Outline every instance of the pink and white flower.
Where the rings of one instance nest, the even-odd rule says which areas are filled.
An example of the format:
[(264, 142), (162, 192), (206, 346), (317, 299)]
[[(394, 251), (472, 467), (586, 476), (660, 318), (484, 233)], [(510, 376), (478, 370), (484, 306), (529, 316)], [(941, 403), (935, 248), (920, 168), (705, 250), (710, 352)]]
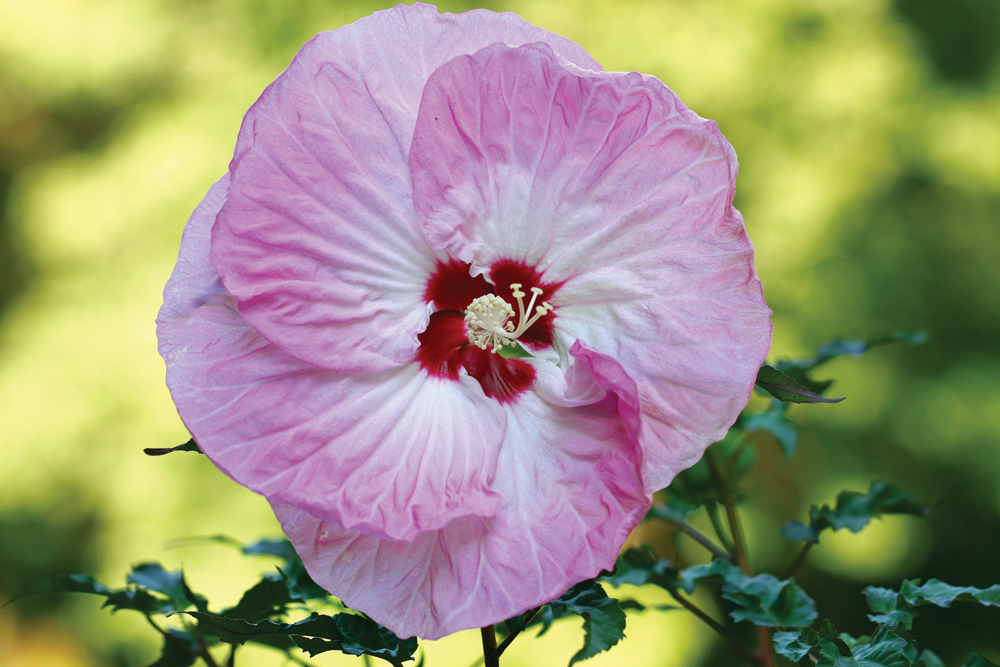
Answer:
[(607, 73), (576, 44), (508, 15), (479, 10), (453, 16), (421, 4), (386, 10), (311, 40), (246, 114), (229, 171), (210, 191), (188, 222), (157, 325), (168, 384), (183, 421), (208, 457), (231, 478), (266, 496), (315, 581), (402, 636), (436, 637), (502, 620), (557, 597), (573, 584), (609, 568), (652, 496), (724, 434), (746, 402), (770, 344), (771, 326), (741, 216), (732, 206), (737, 158), (715, 124), (696, 115), (655, 77), (633, 73)]

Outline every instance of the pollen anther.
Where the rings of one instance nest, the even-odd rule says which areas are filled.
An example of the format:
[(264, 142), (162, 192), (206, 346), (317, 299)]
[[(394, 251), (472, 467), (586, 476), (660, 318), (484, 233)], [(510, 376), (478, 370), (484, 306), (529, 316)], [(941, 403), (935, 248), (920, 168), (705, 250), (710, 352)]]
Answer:
[[(474, 299), (467, 309), (465, 317), (469, 341), (484, 351), (489, 345), (493, 354), (505, 345), (514, 346), (516, 339), (541, 318), (554, 309), (547, 301), (538, 306), (534, 306), (537, 299), (544, 291), (537, 287), (530, 287), (532, 297), (526, 309), (523, 299), (526, 295), (519, 289), (523, 286), (518, 283), (511, 283), (512, 294), (518, 304), (518, 323), (516, 327), (509, 319), (514, 316), (513, 307), (497, 295), (485, 295)], [(533, 310), (534, 314), (530, 318), (525, 315)]]

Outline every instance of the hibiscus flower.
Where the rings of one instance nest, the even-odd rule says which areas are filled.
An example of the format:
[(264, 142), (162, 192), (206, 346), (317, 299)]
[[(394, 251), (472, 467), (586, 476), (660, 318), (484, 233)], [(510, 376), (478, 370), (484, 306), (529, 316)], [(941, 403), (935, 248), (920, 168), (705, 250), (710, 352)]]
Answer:
[(559, 596), (572, 585), (612, 567), (620, 548), (659, 490), (724, 434), (747, 401), (772, 332), (742, 218), (732, 206), (737, 159), (714, 122), (700, 118), (653, 76), (606, 72), (576, 44), (508, 15), (479, 10), (453, 16), (419, 4), (386, 10), (309, 41), (246, 114), (228, 173), (211, 188), (185, 228), (177, 265), (166, 287), (157, 332), (178, 413), (206, 455), (230, 477), (266, 497), (313, 578), (342, 600), (403, 636), (437, 637), (509, 618)]

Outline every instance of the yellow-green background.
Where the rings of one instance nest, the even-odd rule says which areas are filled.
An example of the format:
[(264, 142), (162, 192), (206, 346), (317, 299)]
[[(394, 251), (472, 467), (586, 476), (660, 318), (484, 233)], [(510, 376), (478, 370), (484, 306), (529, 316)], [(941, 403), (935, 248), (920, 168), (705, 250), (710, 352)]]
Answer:
[[(655, 73), (699, 114), (716, 119), (741, 158), (737, 203), (746, 217), (768, 301), (776, 313), (774, 355), (805, 355), (826, 338), (928, 328), (936, 339), (920, 349), (885, 349), (829, 366), (844, 404), (796, 408), (792, 415), (804, 424), (801, 454), (791, 465), (781, 465), (773, 440), (758, 438), (765, 469), (753, 479), (748, 524), (756, 567), (779, 568), (792, 554), (775, 534), (783, 521), (804, 518), (809, 503), (828, 502), (844, 486), (863, 491), (873, 477), (897, 481), (937, 506), (929, 521), (889, 519), (860, 534), (827, 536), (799, 577), (826, 615), (855, 634), (869, 631), (859, 593), (866, 580), (891, 585), (904, 576), (938, 576), (955, 584), (1000, 583), (1000, 77), (1000, 4), (995, 0), (514, 0), (486, 3), (580, 42), (608, 69)], [(87, 571), (116, 586), (130, 564), (149, 558), (185, 568), (192, 584), (221, 607), (274, 563), (243, 558), (222, 546), (164, 547), (173, 538), (224, 533), (246, 541), (277, 532), (265, 501), (230, 482), (195, 453), (146, 458), (141, 448), (174, 446), (188, 438), (164, 387), (153, 322), (187, 215), (228, 164), (242, 114), (309, 36), (355, 20), (387, 4), (303, 0), (0, 0), (0, 599), (53, 571)], [(148, 665), (160, 641), (127, 611), (111, 617), (90, 597), (21, 602), (0, 612), (0, 665)], [(669, 612), (630, 616), (627, 641), (592, 665), (729, 665), (733, 657), (687, 615)], [(973, 648), (1000, 660), (996, 612), (925, 613), (916, 634), (955, 665)], [(545, 640), (518, 639), (504, 665), (563, 665), (581, 641), (577, 622), (559, 624)], [(428, 665), (470, 665), (477, 655), (475, 632), (427, 646)], [(238, 665), (280, 665), (277, 654), (248, 650)], [(685, 545), (674, 556), (687, 563), (702, 556)], [(355, 664), (354, 659), (318, 658), (316, 664)], [(475, 5), (446, 2), (441, 9), (461, 12)], [(670, 550), (662, 534), (649, 539)]]

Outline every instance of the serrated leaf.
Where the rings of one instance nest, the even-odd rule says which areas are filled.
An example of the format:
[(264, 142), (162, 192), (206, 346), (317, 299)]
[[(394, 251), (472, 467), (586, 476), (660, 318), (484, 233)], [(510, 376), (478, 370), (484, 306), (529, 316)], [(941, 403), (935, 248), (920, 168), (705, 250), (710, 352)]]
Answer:
[(906, 657), (904, 652), (907, 642), (887, 628), (882, 627), (872, 638), (869, 643), (856, 646), (852, 649), (852, 654), (860, 667), (910, 667), (910, 662)]
[(868, 616), (873, 622), (880, 623), (897, 631), (909, 631), (912, 627), (913, 621), (918, 614), (916, 607), (926, 604), (946, 608), (956, 601), (964, 601), (977, 603), (987, 606), (1000, 606), (1000, 584), (983, 589), (953, 586), (936, 579), (932, 579), (920, 586), (919, 580), (904, 580), (898, 592), (886, 588), (868, 587), (864, 591), (870, 609), (875, 613)]
[(780, 655), (788, 659), (797, 664), (804, 660), (813, 647), (812, 643), (803, 640), (800, 632), (796, 631), (777, 631), (773, 637), (773, 644), (776, 652)]
[(196, 653), (199, 648), (190, 633), (178, 630), (170, 629), (164, 637), (164, 646), (158, 659), (147, 667), (189, 667), (194, 664), (197, 659)]
[(820, 533), (827, 529), (839, 530), (845, 528), (856, 533), (863, 529), (873, 518), (886, 514), (909, 514), (921, 516), (929, 512), (929, 507), (898, 487), (884, 482), (873, 482), (867, 494), (845, 490), (838, 494), (835, 508), (825, 504), (820, 508), (813, 506), (810, 510), (810, 522), (808, 526), (797, 522), (786, 523), (780, 534), (788, 539), (818, 543)]
[(747, 577), (738, 567), (722, 560), (717, 560), (709, 565), (695, 566), (687, 569), (680, 573), (681, 582), (688, 582), (686, 589), (690, 592), (695, 584), (704, 581), (720, 581), (723, 597), (737, 605), (730, 614), (734, 621), (749, 621), (756, 625), (766, 627), (794, 628), (809, 625), (817, 616), (814, 601), (790, 579), (781, 581), (768, 574)]
[(869, 586), (863, 592), (867, 600), (869, 608), (876, 613), (868, 615), (869, 619), (876, 623), (885, 625), (897, 631), (901, 629), (907, 631), (911, 630), (913, 621), (917, 615), (908, 602), (900, 596), (898, 592), (888, 589)]
[(744, 428), (747, 432), (763, 431), (771, 433), (781, 446), (787, 460), (794, 455), (797, 444), (798, 433), (796, 424), (780, 412), (770, 410), (766, 412), (751, 415), (743, 422)]
[(371, 655), (397, 666), (412, 659), (417, 646), (417, 639), (400, 640), (388, 630), (369, 619), (360, 615), (345, 613), (329, 616), (314, 613), (308, 618), (295, 623), (282, 623), (265, 620), (253, 623), (220, 615), (200, 612), (183, 612), (199, 620), (198, 628), (206, 634), (216, 636), (225, 643), (240, 645), (248, 641), (258, 641), (273, 636), (288, 636), (293, 638), (297, 645), (317, 653), (335, 650), (352, 655)]
[(623, 638), (626, 625), (626, 616), (616, 599), (609, 597), (599, 583), (594, 580), (587, 580), (576, 585), (549, 605), (555, 619), (570, 613), (582, 616), (584, 620), (584, 645), (569, 661), (570, 666), (611, 648)]
[(994, 663), (988, 660), (979, 654), (972, 651), (969, 655), (965, 663), (960, 667), (1000, 667)]
[(250, 555), (266, 555), (275, 556), (285, 561), (279, 570), (284, 574), (289, 592), (292, 600), (302, 602), (309, 600), (321, 599), (326, 600), (330, 598), (330, 594), (324, 589), (314, 582), (306, 570), (303, 562), (289, 541), (283, 538), (277, 539), (264, 539), (241, 548), (244, 553)]
[(797, 403), (840, 403), (844, 398), (831, 399), (822, 397), (818, 393), (811, 391), (781, 371), (765, 364), (759, 369), (755, 385), (779, 400), (784, 402)]
[(254, 623), (284, 612), (287, 604), (292, 601), (285, 578), (279, 572), (265, 574), (260, 581), (244, 593), (237, 605), (222, 611), (221, 615)]
[[(846, 644), (833, 625), (828, 619), (824, 619), (817, 628), (805, 626), (796, 630), (775, 633), (773, 640), (775, 649), (778, 653), (804, 667), (811, 667), (815, 664), (828, 666), (845, 657), (851, 658), (851, 648)], [(818, 652), (820, 657), (810, 655), (811, 650)]]
[(193, 439), (189, 439), (186, 443), (172, 448), (146, 448), (143, 450), (146, 455), (153, 456), (160, 456), (174, 452), (181, 451), (186, 451), (202, 453), (199, 447)]
[(173, 609), (163, 611), (181, 611), (190, 606), (194, 606), (201, 611), (207, 610), (207, 602), (204, 597), (197, 595), (191, 591), (187, 584), (182, 571), (167, 571), (159, 563), (151, 562), (145, 562), (133, 567), (132, 571), (126, 578), (127, 582), (166, 595), (172, 603)]
[(917, 581), (911, 580), (905, 580), (900, 589), (900, 594), (910, 605), (931, 604), (940, 607), (948, 608), (955, 600), (972, 602), (976, 602), (985, 606), (1000, 606), (1000, 584), (983, 589), (972, 587), (965, 587), (953, 586), (936, 579), (931, 579), (919, 586)]

